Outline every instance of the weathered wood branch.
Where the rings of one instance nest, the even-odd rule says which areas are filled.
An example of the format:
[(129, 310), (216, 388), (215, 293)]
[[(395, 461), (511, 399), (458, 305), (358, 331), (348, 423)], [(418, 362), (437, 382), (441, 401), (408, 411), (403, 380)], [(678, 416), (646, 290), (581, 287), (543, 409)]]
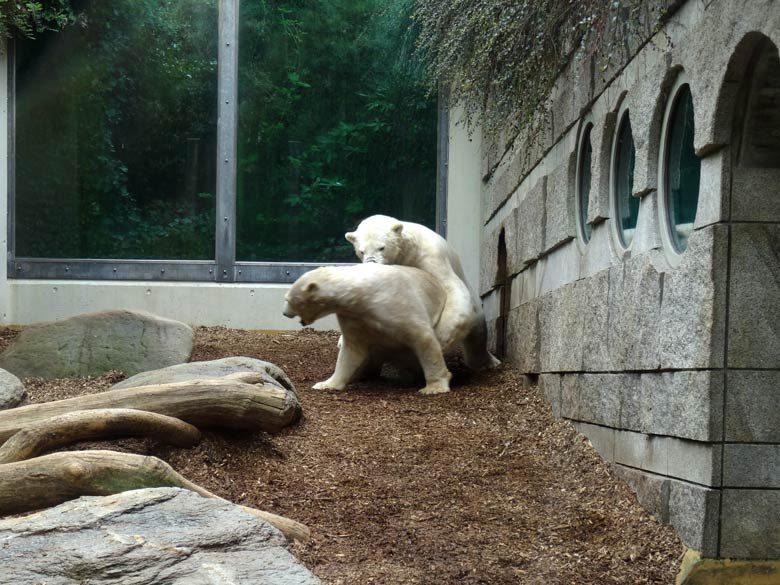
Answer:
[(193, 446), (199, 442), (202, 433), (195, 427), (176, 418), (160, 414), (132, 409), (93, 409), (95, 410), (76, 411), (46, 419), (27, 426), (15, 434), (0, 447), (0, 464), (21, 461), (78, 441), (94, 439), (133, 436), (146, 436), (177, 446), (186, 447)]
[[(55, 453), (23, 461), (0, 465), (0, 516), (50, 507), (84, 495), (108, 495), (134, 489), (157, 487), (179, 487), (193, 491), (203, 496), (225, 500), (181, 476), (166, 463), (155, 457), (109, 451), (96, 450)], [(244, 510), (265, 520), (277, 528), (289, 539), (307, 541), (311, 533), (306, 526), (295, 521), (266, 512), (242, 506)]]
[[(4, 441), (25, 427), (73, 411), (113, 408), (128, 408), (172, 416), (199, 427), (223, 427), (256, 431), (276, 432), (299, 419), (301, 412), (300, 403), (293, 392), (266, 384), (250, 384), (234, 378), (226, 379), (200, 380), (113, 390), (100, 393), (45, 403), (29, 405), (0, 412), (0, 442)], [(241, 379), (255, 379), (248, 376)]]

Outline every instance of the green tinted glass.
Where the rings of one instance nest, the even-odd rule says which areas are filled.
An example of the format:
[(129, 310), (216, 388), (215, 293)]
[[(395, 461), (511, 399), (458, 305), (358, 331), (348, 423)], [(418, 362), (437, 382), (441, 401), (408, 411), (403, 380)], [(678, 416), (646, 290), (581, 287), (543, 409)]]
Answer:
[(582, 230), (582, 234), (586, 243), (590, 239), (592, 231), (592, 226), (587, 222), (592, 175), (592, 152), (591, 137), (592, 125), (588, 125), (582, 138), (580, 160), (580, 170), (578, 186), (579, 208), (579, 219)]
[(627, 113), (622, 119), (619, 129), (614, 172), (614, 189), (616, 201), (616, 209), (620, 228), (619, 233), (622, 245), (628, 247), (632, 242), (637, 223), (639, 204), (639, 199), (633, 196), (633, 179), (635, 163), (635, 150), (630, 121)]
[(437, 109), (435, 96), (428, 96), (422, 81), (423, 68), (413, 56), (415, 36), (409, 15), (412, 4), (409, 0), (315, 0), (305, 3), (283, 0), (272, 2), (260, 1), (242, 2), (239, 44), (239, 104), (237, 200), (237, 259), (245, 261), (355, 261), (353, 247), (343, 238), (362, 218), (379, 212), (433, 227), (435, 218)]
[(40, 34), (35, 41), (19, 39), (16, 44), (16, 252), (19, 257), (79, 258), (206, 259), (214, 258), (214, 235), (217, 80), (217, 0), (76, 0), (72, 6), (86, 15), (85, 26), (74, 25), (59, 33)]
[(669, 123), (669, 133), (665, 171), (665, 184), (666, 202), (670, 232), (676, 249), (681, 252), (687, 248), (688, 238), (693, 228), (696, 214), (699, 194), (701, 161), (694, 151), (694, 117), (692, 97), (689, 86), (685, 85), (678, 91)]

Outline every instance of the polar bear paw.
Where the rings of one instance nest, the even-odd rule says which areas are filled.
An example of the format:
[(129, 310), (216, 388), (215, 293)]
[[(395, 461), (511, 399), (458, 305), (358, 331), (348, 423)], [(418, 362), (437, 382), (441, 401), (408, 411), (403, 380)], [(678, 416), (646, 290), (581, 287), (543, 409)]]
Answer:
[(337, 390), (343, 390), (345, 386), (344, 384), (340, 384), (334, 383), (329, 379), (324, 381), (316, 383), (312, 386), (312, 389), (317, 390), (324, 390), (328, 389)]
[(419, 393), (425, 395), (431, 395), (449, 392), (450, 391), (449, 382), (448, 380), (442, 380), (427, 384), (425, 387), (419, 390)]

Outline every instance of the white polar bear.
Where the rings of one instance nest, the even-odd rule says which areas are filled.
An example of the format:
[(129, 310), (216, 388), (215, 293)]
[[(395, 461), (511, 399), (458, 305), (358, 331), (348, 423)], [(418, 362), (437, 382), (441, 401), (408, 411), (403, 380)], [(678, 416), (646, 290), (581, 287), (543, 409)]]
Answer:
[(375, 263), (391, 265), (401, 265), (418, 268), (433, 276), (445, 288), (446, 304), (437, 330), (444, 350), (459, 344), (462, 348), (466, 365), (473, 369), (484, 369), (494, 367), (501, 363), (487, 351), (487, 329), (480, 301), (467, 285), (459, 257), (443, 237), (423, 225), (401, 221), (385, 215), (374, 215), (363, 220), (354, 232), (349, 232), (344, 236), (354, 247), (357, 255), (363, 263)]
[[(423, 394), (448, 393), (451, 376), (444, 361), (437, 331), (446, 298), (444, 290), (430, 275), (420, 270), (403, 266), (386, 266), (378, 264), (358, 264), (353, 266), (323, 267), (306, 273), (297, 280), (285, 296), (284, 315), (291, 318), (298, 316), (304, 326), (332, 313), (336, 314), (342, 334), (335, 371), (329, 379), (314, 385), (314, 389), (342, 389), (368, 368), (377, 368), (384, 360), (403, 364), (408, 361), (410, 349), (422, 368), (427, 385), (419, 391)], [(404, 299), (403, 303), (397, 302), (400, 297)]]

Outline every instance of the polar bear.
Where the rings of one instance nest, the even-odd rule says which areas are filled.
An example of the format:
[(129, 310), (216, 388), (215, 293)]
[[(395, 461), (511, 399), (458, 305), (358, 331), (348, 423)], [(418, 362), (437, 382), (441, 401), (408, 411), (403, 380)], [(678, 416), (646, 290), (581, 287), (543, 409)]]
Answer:
[[(332, 266), (315, 269), (298, 278), (285, 296), (284, 315), (291, 318), (298, 316), (304, 326), (332, 313), (336, 314), (342, 334), (335, 371), (331, 377), (314, 385), (314, 389), (342, 389), (366, 369), (375, 367), (385, 361), (405, 363), (410, 349), (422, 368), (427, 385), (419, 391), (425, 395), (448, 392), (451, 375), (445, 364), (437, 330), (446, 301), (445, 291), (429, 274), (415, 268), (368, 263), (349, 266)], [(398, 303), (398, 297), (403, 297), (404, 303)]]
[(345, 237), (354, 247), (358, 258), (364, 263), (375, 263), (391, 265), (401, 265), (418, 268), (433, 276), (444, 288), (446, 296), (446, 305), (438, 328), (440, 341), (444, 350), (459, 344), (462, 348), (466, 365), (473, 369), (484, 369), (493, 367), (501, 363), (487, 351), (487, 329), (480, 301), (467, 285), (459, 257), (443, 237), (423, 225), (401, 221), (385, 215), (374, 215), (363, 220), (354, 232), (345, 233)]

